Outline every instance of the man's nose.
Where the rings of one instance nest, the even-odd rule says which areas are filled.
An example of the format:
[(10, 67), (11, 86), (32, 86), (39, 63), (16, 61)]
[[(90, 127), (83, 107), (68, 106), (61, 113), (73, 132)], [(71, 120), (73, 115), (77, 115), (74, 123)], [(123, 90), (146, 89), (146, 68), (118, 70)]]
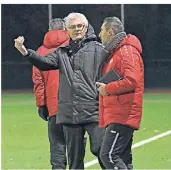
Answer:
[(79, 30), (81, 29), (76, 26), (75, 30)]

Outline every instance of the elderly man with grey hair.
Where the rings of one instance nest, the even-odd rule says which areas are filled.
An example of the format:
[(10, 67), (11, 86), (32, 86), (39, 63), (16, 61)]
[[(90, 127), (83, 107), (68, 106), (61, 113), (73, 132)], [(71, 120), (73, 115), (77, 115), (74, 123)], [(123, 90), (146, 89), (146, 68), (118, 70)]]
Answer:
[(99, 157), (100, 149), (103, 137), (104, 129), (98, 127), (98, 92), (95, 83), (98, 79), (100, 75), (98, 71), (101, 64), (105, 61), (108, 56), (108, 52), (104, 49), (102, 45), (96, 41), (96, 36), (92, 27), (88, 22), (86, 18), (83, 14), (77, 13), (70, 13), (65, 19), (65, 21), (67, 32), (70, 37), (70, 41), (68, 46), (59, 47), (56, 51), (44, 57), (42, 57), (35, 53), (35, 51), (25, 48), (24, 43), (24, 37), (18, 37), (15, 41), (15, 46), (27, 60), (31, 62), (33, 65), (41, 70), (54, 70), (59, 69), (59, 96), (58, 111), (56, 117), (56, 121), (60, 124), (64, 124), (64, 130), (67, 148), (69, 165), (69, 169), (84, 169), (84, 158), (85, 154), (84, 139), (84, 135), (86, 131), (89, 135), (90, 141), (90, 147), (91, 151), (94, 155), (98, 157), (100, 165), (104, 169)]

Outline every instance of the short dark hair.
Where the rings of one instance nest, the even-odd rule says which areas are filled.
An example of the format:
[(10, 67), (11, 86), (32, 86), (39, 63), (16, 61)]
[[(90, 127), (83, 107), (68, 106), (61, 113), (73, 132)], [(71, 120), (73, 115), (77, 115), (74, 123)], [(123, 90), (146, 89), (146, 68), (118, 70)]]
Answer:
[(49, 21), (49, 29), (52, 30), (64, 30), (65, 28), (65, 24), (63, 19), (59, 18), (56, 18)]
[(113, 30), (115, 34), (117, 34), (124, 31), (124, 27), (122, 23), (119, 18), (115, 17), (108, 17), (104, 19), (105, 27), (107, 30), (111, 28), (113, 29), (111, 30)]

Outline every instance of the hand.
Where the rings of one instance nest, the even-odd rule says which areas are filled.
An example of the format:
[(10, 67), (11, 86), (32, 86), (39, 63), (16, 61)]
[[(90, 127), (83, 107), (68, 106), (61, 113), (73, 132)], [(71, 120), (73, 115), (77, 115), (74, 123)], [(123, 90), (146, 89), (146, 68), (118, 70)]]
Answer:
[(46, 106), (42, 106), (38, 108), (38, 111), (39, 115), (43, 120), (48, 121), (48, 110)]
[(23, 36), (19, 36), (17, 39), (14, 39), (15, 43), (15, 45), (14, 45), (18, 50), (18, 52), (19, 50), (21, 54), (25, 56), (26, 54), (27, 56), (28, 52), (23, 44), (24, 44), (24, 37)]
[(98, 85), (98, 90), (100, 94), (100, 95), (105, 96), (107, 96), (108, 95), (105, 90), (105, 88), (106, 84), (98, 82), (96, 82), (97, 87)]

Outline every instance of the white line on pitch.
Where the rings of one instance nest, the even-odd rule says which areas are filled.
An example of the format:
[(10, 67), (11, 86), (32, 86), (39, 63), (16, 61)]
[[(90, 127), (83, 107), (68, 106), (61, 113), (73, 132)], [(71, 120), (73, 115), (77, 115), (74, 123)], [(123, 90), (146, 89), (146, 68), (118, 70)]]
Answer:
[[(170, 130), (168, 131), (167, 131), (158, 135), (152, 137), (145, 140), (143, 140), (137, 143), (133, 144), (132, 149), (137, 148), (151, 142), (161, 138), (163, 137), (171, 134), (171, 130)], [(96, 159), (94, 160), (93, 160), (84, 164), (85, 168), (88, 167), (92, 166), (93, 165), (98, 163), (98, 160)]]

